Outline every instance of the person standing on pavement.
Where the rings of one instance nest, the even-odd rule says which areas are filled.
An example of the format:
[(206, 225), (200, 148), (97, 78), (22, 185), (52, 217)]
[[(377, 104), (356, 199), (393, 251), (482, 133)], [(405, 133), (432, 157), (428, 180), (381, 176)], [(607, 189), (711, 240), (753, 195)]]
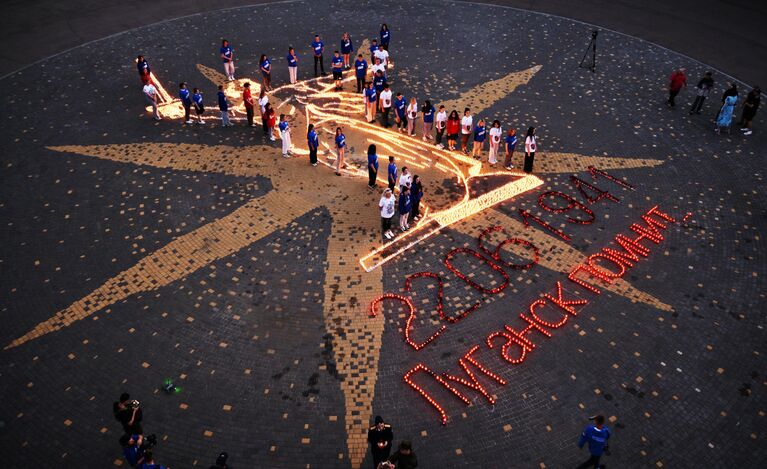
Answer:
[(376, 59), (380, 60), (380, 63), (383, 67), (384, 76), (388, 78), (389, 53), (384, 49), (383, 45), (379, 45), (379, 49), (375, 53), (374, 55)]
[(341, 41), (341, 52), (343, 56), (343, 64), (345, 69), (350, 69), (350, 55), (353, 53), (354, 49), (350, 36), (348, 32), (344, 32)]
[(512, 159), (515, 149), (517, 142), (517, 138), (515, 129), (510, 128), (505, 138), (505, 146), (506, 154), (504, 164), (505, 169), (510, 170), (513, 168), (512, 163)]
[(161, 120), (158, 110), (157, 101), (158, 97), (157, 95), (157, 91), (154, 85), (149, 80), (143, 87), (143, 92), (146, 100), (149, 105), (152, 106), (153, 112), (153, 118), (156, 120)]
[(229, 117), (229, 103), (227, 98), (223, 90), (224, 89), (223, 85), (219, 85), (217, 95), (218, 104), (221, 115), (222, 123), (222, 127), (232, 126), (231, 125)]
[(192, 105), (192, 101), (190, 93), (185, 82), (181, 82), (179, 85), (179, 97), (183, 106), (185, 115), (184, 120), (185, 124), (193, 124), (190, 116), (190, 110)]
[(386, 71), (385, 67), (382, 63), (381, 59), (379, 57), (375, 57), (372, 62), (373, 64), (370, 68), (373, 75), (374, 76), (376, 76), (379, 71), (385, 75)]
[(291, 84), (295, 84), (297, 81), (297, 65), (298, 59), (296, 55), (293, 47), (292, 46), (288, 48), (288, 53), (286, 57), (289, 72), (290, 82)]
[(486, 138), (487, 129), (484, 120), (480, 118), (477, 124), (473, 130), (473, 139), (472, 156), (477, 160), (481, 160), (481, 156), (484, 145), (484, 142)]
[(447, 115), (444, 105), (440, 105), (439, 110), (436, 115), (436, 141), (435, 143), (437, 148), (443, 149), (442, 139), (445, 132), (446, 127), (447, 123)]
[(732, 82), (727, 82), (727, 88), (722, 95), (721, 100), (721, 104), (714, 119), (714, 121), (718, 120), (721, 110), (725, 103), (728, 97), (732, 96), (737, 98), (738, 92), (736, 83)]
[(265, 89), (262, 88), (259, 96), (258, 103), (260, 111), (260, 114), (262, 122), (262, 129), (265, 137), (268, 133), (268, 122), (266, 110), (266, 107), (268, 103), (268, 97), (266, 93)]
[(372, 39), (370, 47), (369, 46), (371, 63), (375, 63), (375, 54), (378, 50), (379, 49), (378, 40), (376, 39)]
[(274, 130), (277, 123), (277, 119), (276, 112), (271, 104), (267, 103), (265, 107), (265, 113), (267, 124), (269, 140), (272, 141), (276, 141), (276, 137), (274, 135)]
[[(373, 458), (374, 469), (380, 463), (387, 460), (390, 454), (393, 437), (393, 433), (390, 425), (386, 424), (381, 416), (375, 416), (374, 425), (369, 428), (367, 439), (370, 445)], [(379, 204), (381, 211), (382, 218), (386, 218), (389, 214), (389, 223), (394, 211), (394, 198), (390, 190), (387, 189), (384, 194)], [(384, 235), (391, 233), (389, 230), (384, 230)], [(387, 236), (390, 240), (393, 235)], [(391, 211), (388, 211), (390, 203)]]
[(399, 448), (389, 459), (390, 462), (395, 463), (397, 469), (415, 469), (418, 465), (417, 458), (412, 449), (412, 445), (410, 441), (402, 441), (399, 446)]
[(525, 140), (525, 148), (524, 171), (526, 173), (532, 173), (535, 155), (537, 148), (536, 135), (536, 131), (535, 127), (530, 126), (528, 129)]
[(687, 79), (685, 74), (686, 68), (680, 68), (672, 73), (669, 79), (669, 97), (667, 103), (671, 108), (675, 107), (675, 99), (678, 94), (682, 88), (687, 86)]
[(313, 50), (314, 64), (314, 76), (317, 77), (319, 76), (318, 71), (318, 64), (323, 77), (327, 75), (324, 70), (323, 51), (324, 53), (324, 44), (319, 35), (315, 35), (314, 41), (310, 44)]
[(701, 114), (702, 105), (708, 96), (714, 84), (711, 72), (706, 72), (703, 78), (698, 83), (696, 87), (696, 97), (689, 112), (690, 115), (695, 114)]
[(204, 114), (205, 110), (202, 93), (198, 88), (194, 88), (192, 98), (194, 104), (197, 121), (198, 124), (203, 124), (202, 115)]
[(608, 448), (608, 441), (611, 435), (610, 431), (604, 424), (604, 416), (598, 414), (594, 419), (595, 424), (586, 426), (581, 435), (577, 446), (582, 449), (585, 444), (588, 443), (590, 458), (579, 466), (577, 469), (585, 469), (590, 468), (599, 469), (605, 467), (599, 464), (601, 457)]
[(412, 97), (406, 111), (407, 113), (407, 122), (408, 120), (407, 134), (410, 136), (416, 136), (415, 127), (415, 122), (417, 118), (418, 114), (418, 107), (416, 98)]
[(375, 75), (373, 81), (377, 97), (380, 101), (380, 96), (384, 89), (387, 83), (386, 77), (384, 75), (381, 71), (377, 71)]
[(387, 174), (388, 188), (393, 191), (396, 185), (397, 181), (397, 167), (395, 161), (395, 156), (389, 156), (389, 163), (387, 169)]
[(379, 99), (380, 107), (383, 117), (383, 127), (386, 128), (390, 127), (389, 118), (389, 113), (391, 109), (392, 105), (392, 93), (390, 89), (388, 84), (386, 84), (381, 94)]
[(461, 122), (457, 110), (452, 110), (447, 120), (447, 133), (448, 149), (452, 151), (456, 150), (456, 145), (461, 128)]
[(282, 143), (282, 156), (285, 158), (289, 158), (291, 155), (291, 136), (290, 127), (285, 115), (281, 113), (278, 129), (279, 127), (280, 136)]
[(243, 101), (246, 112), (247, 123), (248, 127), (255, 127), (254, 120), (254, 108), (255, 102), (252, 96), (251, 89), (250, 90), (251, 84), (247, 82), (243, 84)]
[(395, 118), (396, 126), (399, 132), (403, 133), (406, 131), (407, 121), (407, 114), (406, 109), (408, 105), (406, 99), (401, 92), (398, 92), (394, 103), (395, 111)]
[(259, 65), (263, 78), (264, 90), (268, 91), (272, 91), (271, 82), (271, 62), (266, 54), (261, 54), (259, 61)]
[(502, 129), (499, 120), (494, 120), (491, 128), (488, 133), (489, 133), (489, 157), (488, 161), (493, 168), (497, 164), (497, 160), (502, 134)]
[(307, 141), (310, 155), (310, 164), (316, 167), (318, 163), (317, 160), (318, 146), (319, 144), (318, 135), (314, 128), (314, 124), (309, 124), (307, 131)]
[(368, 63), (364, 59), (362, 54), (358, 54), (357, 58), (354, 65), (355, 67), (355, 75), (356, 79), (357, 93), (362, 93), (365, 85), (365, 80), (367, 73), (368, 67)]
[(151, 84), (151, 71), (148, 63), (143, 55), (138, 55), (136, 60), (138, 73), (140, 78), (143, 85)]
[(473, 119), (470, 113), (470, 108), (466, 107), (464, 111), (464, 114), (461, 120), (461, 148), (464, 154), (469, 155), (468, 146), (468, 141), (470, 136), (472, 132), (473, 123)]
[[(382, 460), (385, 460), (389, 453), (391, 444), (391, 438), (387, 439), (383, 437), (379, 431), (379, 418), (382, 425), (384, 421), (377, 416), (375, 425), (369, 429), (368, 436), (368, 440), (371, 445), (371, 450), (374, 460), (374, 466)], [(382, 223), (382, 235), (388, 239), (392, 239), (395, 235), (391, 230), (391, 223), (395, 210), (395, 198), (391, 189), (387, 188), (379, 201), (379, 205)], [(377, 459), (377, 452), (382, 455), (385, 451), (386, 456), (381, 459)], [(380, 441), (388, 441), (388, 443), (379, 447)], [(371, 432), (374, 433), (371, 439)], [(388, 432), (391, 433), (390, 427)]]
[(336, 50), (331, 60), (331, 68), (333, 76), (335, 83), (335, 91), (342, 91), (342, 84), (344, 67), (344, 63), (343, 59), (338, 51)]
[(369, 179), (368, 187), (371, 189), (375, 189), (378, 170), (379, 167), (378, 158), (376, 151), (377, 149), (375, 144), (370, 144), (368, 148), (367, 157), (367, 163)]
[(224, 39), (222, 41), (222, 45), (220, 49), (220, 55), (223, 62), (224, 70), (228, 80), (232, 81), (235, 80), (234, 74), (235, 70), (233, 59), (233, 50), (230, 46), (228, 40)]
[(759, 86), (755, 86), (748, 94), (745, 101), (740, 122), (742, 133), (747, 136), (752, 134), (752, 121), (759, 107), (761, 91)]
[(414, 174), (411, 185), (411, 196), (412, 202), (411, 217), (413, 221), (417, 221), (421, 218), (420, 211), (420, 203), (423, 197), (423, 186), (419, 176)]
[(141, 422), (143, 418), (143, 413), (139, 401), (131, 399), (129, 393), (122, 393), (118, 401), (113, 403), (113, 411), (115, 419), (121, 423), (124, 433), (130, 435), (142, 435), (143, 433)]
[(406, 186), (402, 186), (401, 189), (398, 206), (400, 217), (399, 222), (401, 231), (404, 232), (410, 228), (408, 222), (408, 218), (410, 214), (412, 207), (412, 200), (410, 194), (410, 187)]
[(369, 82), (364, 94), (364, 98), (366, 113), (366, 118), (369, 123), (375, 122), (377, 101), (377, 93), (374, 87), (374, 82)]
[(383, 23), (381, 27), (380, 33), (381, 43), (380, 43), (384, 50), (388, 51), (391, 38), (391, 35), (388, 27), (386, 23)]
[(412, 184), (412, 176), (406, 166), (403, 166), (401, 175), (400, 175), (398, 183), (400, 191), (400, 194), (406, 188), (410, 188)]
[(335, 141), (337, 152), (337, 156), (335, 164), (335, 173), (337, 176), (341, 176), (341, 170), (347, 167), (344, 161), (346, 145), (345, 135), (342, 132), (342, 127), (337, 127), (335, 134)]
[(727, 129), (729, 135), (732, 119), (737, 101), (737, 96), (728, 96), (725, 100), (719, 113), (716, 122), (715, 131), (718, 135), (723, 128)]
[(432, 132), (434, 123), (435, 109), (431, 104), (430, 100), (425, 100), (424, 104), (421, 110), (423, 118), (423, 141), (429, 141), (433, 139)]

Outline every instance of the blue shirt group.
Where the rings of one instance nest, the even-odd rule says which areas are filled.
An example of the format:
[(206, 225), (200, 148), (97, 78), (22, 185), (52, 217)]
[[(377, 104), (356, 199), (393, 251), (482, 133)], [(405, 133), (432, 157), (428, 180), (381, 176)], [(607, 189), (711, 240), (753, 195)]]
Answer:
[(375, 89), (370, 88), (366, 88), (364, 91), (366, 97), (369, 103), (376, 101), (377, 97), (377, 93)]
[(404, 96), (396, 99), (395, 100), (394, 104), (397, 115), (401, 120), (404, 120), (406, 116), (406, 112), (407, 102), (406, 98)]
[(387, 30), (381, 29), (380, 33), (381, 43), (383, 45), (388, 45), (390, 42), (390, 32), (387, 28)]
[(190, 98), (190, 92), (188, 89), (184, 88), (179, 90), (179, 97), (184, 105), (189, 106), (193, 103), (192, 102)]
[(288, 122), (286, 121), (281, 121), (278, 126), (279, 130), (284, 133), (284, 132), (288, 130), (289, 126)]
[(505, 143), (509, 145), (512, 150), (516, 148), (515, 147), (517, 143), (517, 138), (516, 134), (512, 135), (507, 135), (505, 138)]
[(194, 93), (192, 98), (196, 106), (201, 107), (203, 106), (203, 99), (202, 94), (198, 92), (199, 93)]
[(297, 67), (297, 60), (295, 56), (290, 54), (287, 54), (286, 59), (289, 67)]
[(388, 181), (393, 183), (396, 184), (397, 180), (397, 168), (396, 163), (392, 162), (388, 164), (387, 173), (388, 171)]
[(385, 77), (383, 76), (376, 76), (373, 81), (374, 87), (377, 93), (380, 94), (383, 90), (387, 82)]
[(484, 142), (486, 134), (486, 127), (484, 126), (477, 125), (474, 129), (474, 141), (479, 142)]
[(368, 154), (368, 167), (370, 167), (370, 165), (373, 165), (376, 171), (377, 171), (379, 167), (378, 158), (377, 154)]
[(589, 450), (592, 455), (596, 456), (600, 456), (604, 453), (607, 442), (611, 434), (608, 428), (604, 425), (602, 429), (598, 429), (595, 425), (589, 425), (584, 430), (579, 440), (578, 445), (581, 449), (588, 441)]
[(345, 137), (345, 136), (342, 132), (340, 135), (336, 136), (335, 141), (337, 148), (343, 148), (346, 146)]
[(262, 73), (265, 74), (270, 73), (271, 69), (271, 63), (268, 58), (266, 58), (261, 62), (260, 66), (262, 69)]
[(368, 66), (368, 62), (363, 59), (358, 59), (355, 61), (356, 77), (359, 78), (365, 78), (367, 72)]
[(411, 195), (408, 193), (404, 195), (401, 194), (399, 200), (399, 213), (402, 215), (410, 213), (412, 206)]
[(342, 39), (341, 44), (341, 50), (342, 54), (350, 54), (354, 51), (353, 46), (351, 39), (350, 38), (348, 39)]
[(220, 47), (220, 54), (226, 57), (221, 60), (225, 63), (230, 61), (232, 57), (232, 49), (230, 46)]
[(338, 72), (342, 72), (343, 70), (343, 58), (339, 56), (338, 58), (334, 56), (331, 62), (333, 71)]
[(374, 63), (375, 52), (378, 51), (378, 44), (371, 44), (370, 48), (369, 48), (371, 55), (371, 59), (373, 62)]
[(324, 47), (324, 43), (320, 40), (321, 41), (312, 41), (311, 45), (314, 51), (314, 55), (318, 57), (322, 55)]
[(222, 91), (218, 91), (217, 95), (218, 99), (218, 103), (220, 111), (225, 112), (229, 111), (228, 110), (228, 102), (225, 93)]
[(308, 132), (307, 137), (308, 145), (311, 150), (317, 150), (318, 148), (318, 144), (319, 144), (317, 132), (314, 130), (312, 130)]

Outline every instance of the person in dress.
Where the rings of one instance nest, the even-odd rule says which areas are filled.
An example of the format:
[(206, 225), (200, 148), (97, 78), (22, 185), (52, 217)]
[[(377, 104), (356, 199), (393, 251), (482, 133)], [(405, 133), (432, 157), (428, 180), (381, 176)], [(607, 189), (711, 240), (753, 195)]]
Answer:
[(737, 103), (737, 96), (728, 96), (723, 104), (718, 117), (716, 121), (716, 126), (715, 131), (718, 135), (724, 127), (729, 132), (735, 107)]
[(298, 60), (297, 56), (293, 47), (292, 46), (288, 48), (288, 53), (286, 57), (289, 72), (290, 82), (291, 84), (295, 84), (297, 81), (297, 72)]
[(390, 188), (386, 188), (383, 193), (378, 205), (380, 210), (382, 230), (382, 235), (388, 239), (392, 239), (394, 235), (391, 230), (391, 223), (395, 210), (395, 198)]
[(497, 163), (497, 159), (502, 135), (502, 129), (499, 120), (494, 120), (491, 128), (489, 132), (490, 145), (488, 162), (489, 161), (490, 165), (494, 167)]
[(335, 174), (340, 177), (341, 174), (341, 170), (347, 167), (344, 161), (346, 145), (346, 140), (341, 127), (337, 127), (335, 134), (335, 143), (337, 152), (337, 156), (335, 164)]
[(456, 146), (459, 134), (461, 130), (461, 125), (459, 116), (457, 110), (452, 110), (447, 120), (447, 133), (448, 149), (452, 151), (456, 150)]
[(510, 170), (513, 168), (512, 163), (512, 159), (515, 149), (517, 142), (517, 138), (515, 129), (510, 128), (505, 138), (505, 148), (506, 154), (504, 164), (505, 169)]
[(272, 108), (271, 104), (267, 103), (265, 107), (265, 113), (267, 124), (267, 132), (270, 141), (276, 141), (276, 138), (274, 134), (274, 130), (276, 126), (277, 120), (276, 111)]
[(407, 129), (407, 134), (411, 136), (415, 136), (415, 122), (417, 118), (418, 114), (418, 109), (416, 97), (412, 97), (406, 111), (407, 113), (408, 126)]
[(352, 41), (348, 32), (344, 32), (342, 36), (341, 43), (341, 51), (343, 58), (343, 64), (345, 69), (350, 69), (350, 55), (353, 53), (354, 49)]
[(535, 127), (530, 126), (528, 129), (525, 140), (525, 150), (524, 169), (525, 173), (532, 173), (535, 155), (537, 148), (536, 135), (536, 131)]
[(487, 130), (484, 119), (480, 118), (477, 124), (473, 130), (473, 140), (472, 155), (475, 159), (480, 160), (484, 144), (486, 138)]

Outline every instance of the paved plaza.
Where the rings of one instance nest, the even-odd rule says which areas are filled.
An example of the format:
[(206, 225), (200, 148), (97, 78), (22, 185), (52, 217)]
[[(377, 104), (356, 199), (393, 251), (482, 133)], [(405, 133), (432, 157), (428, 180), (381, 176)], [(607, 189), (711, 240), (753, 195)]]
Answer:
[[(739, 100), (731, 131), (715, 134), (713, 121), (730, 76), (693, 59), (618, 32), (599, 32), (595, 72), (580, 66), (595, 27), (559, 17), (491, 5), (427, 0), (414, 2), (283, 2), (208, 12), (138, 28), (64, 52), (0, 79), (6, 115), (0, 134), (0, 312), (4, 325), (0, 334), (0, 445), (7, 467), (128, 467), (118, 442), (123, 430), (112, 414), (112, 404), (123, 391), (142, 402), (145, 434), (157, 434), (156, 460), (174, 469), (209, 466), (223, 449), (234, 467), (335, 468), (373, 467), (365, 435), (377, 414), (393, 426), (394, 442), (411, 441), (421, 467), (575, 468), (589, 457), (576, 443), (590, 416), (603, 413), (612, 432), (607, 467), (636, 468), (764, 467), (767, 463), (766, 291), (767, 259), (761, 232), (767, 229), (764, 108), (757, 112), (752, 136), (739, 130), (741, 105), (752, 85), (738, 82)], [(480, 161), (422, 140), (420, 117), (415, 138), (367, 121), (351, 70), (346, 72), (342, 91), (334, 91), (332, 76), (314, 78), (310, 44), (316, 33), (326, 42), (325, 69), (345, 30), (365, 56), (383, 21), (392, 29), (390, 80), (392, 91), (462, 112), (515, 129), (520, 139), (511, 171), (489, 165), (486, 146)], [(426, 216), (391, 242), (382, 237), (378, 202), (384, 188), (389, 154), (424, 180)], [(295, 149), (290, 159), (257, 128), (246, 127), (241, 90), (249, 81), (256, 97), (262, 86), (258, 60), (265, 53), (274, 61), (270, 103), (289, 117)], [(151, 119), (134, 62), (138, 53), (148, 58), (161, 98), (161, 121)], [(207, 110), (204, 124), (184, 124), (178, 83), (202, 89)], [(711, 70), (716, 84), (700, 115), (689, 113), (696, 82)], [(333, 131), (340, 125), (348, 139), (347, 169), (334, 176)], [(689, 82), (673, 109), (666, 106), (668, 75), (685, 67)], [(525, 130), (536, 126), (539, 148), (532, 174), (522, 172)], [(217, 50), (225, 36), (235, 49), (236, 81), (226, 79)], [(367, 189), (366, 149), (376, 143), (381, 164), (376, 191)], [(233, 103), (233, 127), (221, 127), (215, 100), (219, 84)], [(309, 165), (305, 128), (315, 123), (321, 142), (318, 167)], [(298, 82), (290, 85), (284, 58), (290, 45), (299, 57)], [(161, 389), (168, 379), (180, 388), (170, 395)]]

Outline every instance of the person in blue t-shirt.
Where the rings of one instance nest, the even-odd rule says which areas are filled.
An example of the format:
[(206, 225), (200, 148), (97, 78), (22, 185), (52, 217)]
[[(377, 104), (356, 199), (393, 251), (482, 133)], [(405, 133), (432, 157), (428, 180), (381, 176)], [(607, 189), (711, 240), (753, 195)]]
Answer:
[(186, 124), (191, 124), (190, 111), (192, 104), (190, 93), (185, 82), (181, 82), (179, 85), (179, 97), (183, 106), (185, 114), (184, 120)]
[(152, 452), (147, 450), (144, 457), (144, 462), (138, 466), (138, 469), (169, 469), (168, 467), (155, 463)]
[(296, 55), (293, 47), (292, 46), (288, 48), (288, 53), (286, 59), (288, 65), (290, 80), (290, 84), (295, 84), (297, 80), (297, 65), (298, 59)]
[(229, 103), (227, 98), (225, 94), (223, 85), (219, 85), (218, 88), (217, 98), (218, 100), (219, 109), (221, 113), (222, 125), (224, 127), (231, 126), (229, 115)]
[(381, 27), (380, 33), (381, 43), (380, 43), (388, 53), (389, 45), (391, 37), (389, 29), (386, 23), (383, 23)]
[(120, 442), (123, 447), (123, 454), (125, 459), (131, 467), (135, 467), (138, 464), (144, 462), (144, 449), (142, 448), (143, 440), (143, 435), (129, 435), (127, 434), (120, 438)]
[(323, 61), (324, 44), (321, 40), (319, 35), (315, 35), (314, 41), (311, 44), (313, 52), (314, 62), (314, 76), (318, 78), (318, 63), (323, 77), (327, 75), (324, 69), (324, 59)]
[(384, 88), (387, 83), (387, 81), (383, 73), (379, 71), (374, 78), (373, 81), (376, 92), (379, 98), (381, 93), (384, 89)]
[(353, 53), (354, 49), (350, 36), (348, 32), (344, 32), (341, 42), (341, 52), (343, 56), (344, 69), (350, 69), (350, 55)]
[(431, 133), (433, 128), (435, 112), (435, 109), (429, 100), (425, 100), (424, 104), (421, 110), (423, 117), (423, 141), (427, 141), (433, 139), (433, 137)]
[(265, 91), (272, 91), (271, 82), (271, 62), (266, 54), (261, 54), (259, 61), (259, 65), (263, 78), (263, 83)]
[(338, 91), (342, 90), (342, 81), (343, 77), (344, 63), (343, 59), (338, 51), (336, 50), (332, 59), (331, 60), (331, 67), (333, 75), (333, 79), (335, 80), (335, 90)]
[(317, 155), (319, 142), (317, 133), (314, 129), (314, 125), (310, 123), (308, 127), (307, 140), (308, 146), (310, 154), (310, 164), (313, 166), (317, 166)]
[(389, 156), (389, 163), (387, 168), (387, 172), (388, 184), (389, 189), (393, 191), (396, 185), (398, 177), (397, 176), (397, 167), (395, 161), (395, 156)]
[(361, 93), (363, 90), (368, 67), (368, 63), (364, 59), (362, 54), (358, 54), (357, 58), (354, 65), (355, 67), (355, 72), (357, 88), (357, 93)]
[(337, 156), (335, 164), (335, 173), (337, 176), (341, 176), (341, 169), (345, 169), (347, 166), (344, 161), (346, 145), (346, 140), (341, 127), (337, 127), (335, 134), (335, 141), (337, 152)]
[(398, 92), (394, 103), (395, 111), (395, 120), (397, 129), (402, 133), (406, 132), (407, 120), (406, 115), (407, 101), (400, 91)]
[(402, 186), (402, 187), (399, 199), (400, 226), (401, 231), (405, 232), (409, 229), (408, 218), (410, 214), (412, 207), (412, 200), (410, 194), (410, 188), (406, 186)]
[(375, 144), (371, 144), (368, 149), (367, 158), (368, 173), (369, 177), (369, 182), (368, 187), (371, 189), (375, 189), (376, 185), (377, 174), (379, 166), (377, 153), (376, 151), (377, 149)]
[(288, 158), (292, 155), (291, 148), (292, 145), (291, 140), (291, 134), (290, 127), (285, 114), (280, 114), (278, 127), (280, 136), (282, 143), (282, 157)]
[(198, 125), (199, 124), (203, 124), (202, 116), (205, 111), (205, 108), (203, 103), (203, 99), (202, 92), (198, 88), (194, 88), (192, 92), (192, 99), (194, 106)]
[(483, 149), (486, 136), (487, 129), (485, 125), (485, 121), (482, 119), (480, 119), (477, 124), (474, 128), (474, 137), (473, 144), (472, 153), (475, 159), (481, 159), (481, 153)]
[(515, 149), (517, 142), (517, 138), (515, 129), (510, 128), (505, 138), (505, 144), (506, 154), (504, 163), (505, 169), (510, 170), (512, 169), (512, 159)]
[(223, 62), (224, 70), (228, 80), (232, 81), (235, 79), (234, 75), (235, 69), (233, 61), (233, 50), (228, 41), (225, 39), (222, 41), (222, 45), (220, 49), (220, 55)]
[(590, 458), (578, 467), (578, 469), (586, 469), (590, 467), (597, 469), (605, 467), (599, 464), (601, 456), (608, 450), (608, 441), (611, 435), (610, 431), (604, 424), (604, 416), (598, 414), (594, 419), (595, 424), (587, 426), (583, 431), (578, 442), (578, 447), (582, 449), (585, 444), (588, 443), (590, 455)]
[(368, 122), (373, 123), (377, 114), (377, 97), (378, 95), (373, 82), (368, 82), (367, 87), (364, 92), (364, 100), (366, 108), (366, 118)]
[(371, 56), (371, 63), (375, 63), (375, 52), (378, 51), (379, 47), (378, 41), (377, 39), (373, 39), (371, 44), (369, 48)]

